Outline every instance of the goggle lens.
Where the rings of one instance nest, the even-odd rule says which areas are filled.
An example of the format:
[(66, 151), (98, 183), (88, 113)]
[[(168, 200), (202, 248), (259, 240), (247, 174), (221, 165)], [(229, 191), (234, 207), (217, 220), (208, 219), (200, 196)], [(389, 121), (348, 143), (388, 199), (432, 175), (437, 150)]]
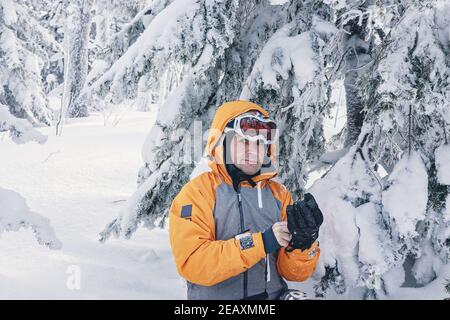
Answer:
[(272, 131), (277, 129), (275, 122), (271, 121), (266, 121), (268, 122), (261, 121), (256, 118), (252, 117), (247, 117), (241, 119), (239, 123), (240, 128), (244, 134), (252, 137), (260, 135), (264, 136), (267, 141), (271, 141), (272, 135)]

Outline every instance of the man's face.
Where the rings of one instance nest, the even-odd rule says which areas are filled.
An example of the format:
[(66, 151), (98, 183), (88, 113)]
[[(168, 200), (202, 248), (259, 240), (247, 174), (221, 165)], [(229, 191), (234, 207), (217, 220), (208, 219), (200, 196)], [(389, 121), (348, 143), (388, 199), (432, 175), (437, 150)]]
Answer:
[(231, 150), (231, 159), (234, 165), (246, 174), (250, 175), (254, 174), (259, 171), (262, 165), (264, 160), (264, 156), (266, 152), (266, 145), (260, 141), (250, 141), (237, 134), (232, 137), (230, 146)]

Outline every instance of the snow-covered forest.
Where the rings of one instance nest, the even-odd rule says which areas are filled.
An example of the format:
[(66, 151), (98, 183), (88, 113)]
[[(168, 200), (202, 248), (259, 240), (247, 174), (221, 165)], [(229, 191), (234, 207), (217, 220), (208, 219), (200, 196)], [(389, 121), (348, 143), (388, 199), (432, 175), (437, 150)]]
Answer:
[(327, 299), (443, 299), (450, 296), (450, 0), (0, 0), (0, 256), (0, 298), (165, 299), (186, 299), (186, 285), (175, 269), (168, 238), (167, 214), (172, 200), (186, 182), (208, 169), (202, 151), (214, 111), (226, 101), (246, 99), (265, 107), (280, 126), (278, 178), (297, 199), (304, 192), (313, 193), (325, 217), (319, 236), (321, 255), (313, 276), (307, 282), (288, 284), (315, 297)]

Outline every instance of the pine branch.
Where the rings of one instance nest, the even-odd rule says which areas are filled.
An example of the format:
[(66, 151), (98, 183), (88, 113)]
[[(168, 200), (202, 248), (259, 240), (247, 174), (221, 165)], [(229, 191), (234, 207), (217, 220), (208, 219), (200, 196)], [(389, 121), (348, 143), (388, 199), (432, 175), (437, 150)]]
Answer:
[(447, 279), (445, 286), (445, 289), (448, 294), (450, 294), (450, 279)]

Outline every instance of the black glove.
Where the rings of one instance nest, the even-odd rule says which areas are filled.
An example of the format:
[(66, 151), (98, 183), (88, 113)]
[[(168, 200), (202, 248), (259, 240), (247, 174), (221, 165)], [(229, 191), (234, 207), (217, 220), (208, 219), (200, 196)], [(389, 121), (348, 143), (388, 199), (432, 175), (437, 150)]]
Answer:
[(306, 193), (303, 200), (296, 201), (293, 205), (288, 205), (286, 210), (287, 212), (288, 229), (292, 236), (291, 240), (287, 249), (287, 251), (291, 251), (295, 249), (300, 249), (302, 250), (309, 249), (318, 238), (320, 225), (323, 223), (323, 216), (313, 196), (309, 193)]

